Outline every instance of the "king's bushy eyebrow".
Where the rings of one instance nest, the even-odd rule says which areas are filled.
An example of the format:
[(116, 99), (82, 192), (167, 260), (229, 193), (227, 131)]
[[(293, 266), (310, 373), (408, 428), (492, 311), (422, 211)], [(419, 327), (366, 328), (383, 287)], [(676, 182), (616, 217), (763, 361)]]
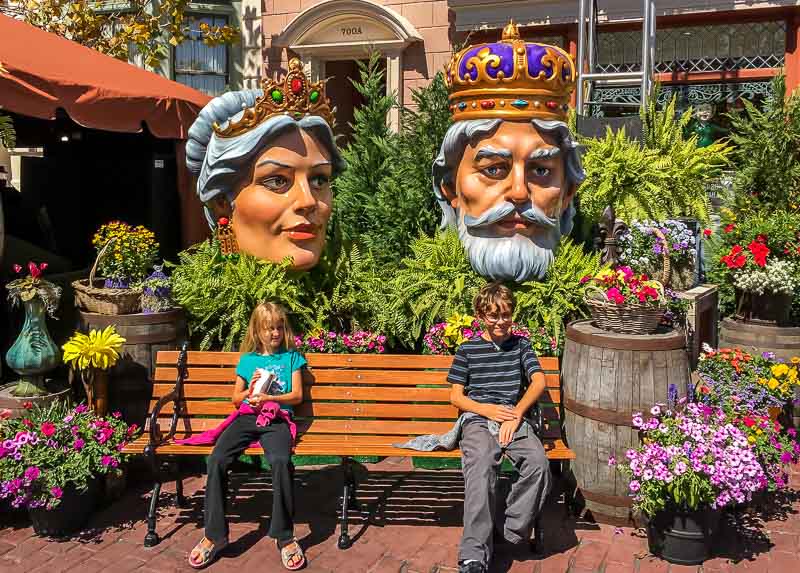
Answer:
[(547, 159), (551, 159), (558, 156), (561, 152), (560, 148), (556, 147), (549, 147), (547, 148), (541, 148), (534, 151), (529, 155), (529, 160)]
[(479, 161), (483, 159), (493, 159), (500, 158), (508, 160), (512, 159), (513, 155), (511, 151), (506, 149), (499, 149), (486, 146), (480, 149), (476, 152), (475, 161)]

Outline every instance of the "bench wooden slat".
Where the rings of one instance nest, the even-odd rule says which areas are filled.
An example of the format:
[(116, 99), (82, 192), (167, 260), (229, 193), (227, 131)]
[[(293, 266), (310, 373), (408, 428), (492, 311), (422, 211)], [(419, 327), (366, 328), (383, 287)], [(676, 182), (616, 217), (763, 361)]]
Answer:
[[(332, 417), (376, 418), (413, 419), (450, 419), (454, 420), (457, 416), (457, 410), (449, 405), (431, 405), (423, 404), (419, 405), (394, 403), (343, 403), (321, 402), (305, 402), (294, 409), (297, 416)], [(232, 408), (230, 400), (214, 402), (210, 401), (186, 400), (185, 405), (185, 411), (189, 416), (206, 415), (226, 415), (230, 413)], [(172, 403), (166, 405), (160, 410), (161, 415), (172, 415)], [(151, 411), (155, 404), (154, 400), (150, 405)]]
[[(350, 434), (379, 435), (416, 435), (445, 433), (453, 427), (453, 421), (407, 421), (359, 420), (301, 419), (297, 421), (298, 432), (312, 434)], [(178, 421), (177, 428), (179, 432), (185, 431), (187, 427), (196, 433), (216, 428), (223, 419), (223, 417), (206, 419), (198, 418), (183, 418)], [(167, 418), (159, 418), (159, 426), (165, 433), (169, 430), (171, 419)]]
[[(429, 385), (436, 384), (449, 387), (447, 380), (447, 371), (426, 371), (412, 372), (400, 370), (373, 371), (365, 370), (331, 370), (317, 369), (312, 372), (307, 372), (306, 383), (321, 384), (360, 384), (402, 386)], [(235, 379), (235, 368), (213, 368), (189, 367), (188, 372), (187, 384), (205, 383), (233, 383)], [(177, 369), (173, 367), (157, 367), (154, 378), (156, 382), (164, 382), (174, 385), (177, 375)], [(558, 373), (545, 373), (546, 385), (553, 388), (561, 387)]]
[[(327, 440), (300, 436), (295, 452), (296, 455), (345, 455), (349, 456), (362, 455), (387, 457), (385, 456), (444, 457), (456, 458), (460, 456), (460, 450), (427, 452), (421, 452), (396, 448), (390, 445), (400, 440), (394, 437), (389, 437), (384, 440), (368, 439), (374, 437), (365, 436), (360, 440), (353, 436), (341, 435), (343, 436), (332, 436)], [(208, 455), (213, 448), (209, 446), (180, 446), (169, 444), (159, 447), (159, 453), (166, 454), (189, 455)], [(549, 459), (574, 459), (574, 453), (565, 446), (561, 439), (551, 441), (547, 440), (544, 445)], [(126, 447), (125, 452), (130, 453), (141, 453), (147, 443), (146, 438), (140, 438)], [(262, 455), (261, 447), (245, 449), (245, 454), (254, 455)]]
[[(366, 369), (378, 369), (382, 370), (391, 369), (429, 369), (433, 368), (448, 369), (452, 362), (453, 356), (371, 354), (310, 354), (306, 357), (311, 367), (332, 368), (340, 367)], [(240, 354), (236, 352), (211, 352), (189, 351), (188, 356), (188, 365), (230, 366), (235, 367), (238, 362)], [(157, 366), (163, 366), (174, 367), (177, 362), (179, 351), (159, 351), (157, 355)], [(540, 363), (544, 371), (558, 371), (558, 359), (551, 357), (541, 357)]]

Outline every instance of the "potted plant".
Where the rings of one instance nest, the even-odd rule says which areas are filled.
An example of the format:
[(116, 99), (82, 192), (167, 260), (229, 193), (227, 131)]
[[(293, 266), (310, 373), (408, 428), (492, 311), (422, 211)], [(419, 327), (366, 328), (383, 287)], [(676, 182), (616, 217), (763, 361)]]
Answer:
[(637, 412), (632, 419), (633, 426), (640, 431), (641, 445), (626, 452), (626, 460), (618, 464), (614, 458), (608, 460), (628, 479), (634, 510), (642, 513), (647, 520), (647, 529), (650, 551), (671, 563), (690, 565), (700, 564), (711, 556), (711, 540), (719, 518), (719, 510), (730, 504), (747, 502), (753, 494), (766, 486), (766, 477), (752, 445), (738, 427), (730, 422), (721, 408), (681, 400), (674, 410), (661, 405), (654, 406), (646, 417)]
[(696, 236), (683, 221), (668, 219), (661, 222), (633, 220), (628, 228), (619, 238), (621, 250), (619, 259), (622, 264), (629, 266), (637, 272), (660, 278), (660, 281), (665, 287), (680, 291), (685, 291), (695, 286), (696, 252)]
[(350, 333), (339, 333), (319, 328), (304, 335), (295, 335), (295, 344), (301, 353), (384, 353), (386, 339), (384, 335), (362, 330)]
[(800, 284), (800, 214), (777, 211), (769, 214), (748, 216), (740, 219), (728, 210), (722, 231), (712, 243), (716, 258), (715, 278), (735, 291), (735, 319), (767, 325), (784, 325), (788, 323), (792, 300)]
[(34, 406), (25, 413), (25, 418), (0, 420), (0, 498), (7, 500), (14, 508), (28, 508), (33, 524), (34, 531), (39, 535), (58, 536), (74, 533), (84, 525), (95, 506), (98, 488), (98, 478), (121, 464), (125, 458), (121, 451), (128, 442), (136, 436), (136, 426), (129, 426), (116, 414), (107, 418), (99, 417), (83, 404), (73, 408), (61, 402), (55, 402), (43, 408)]
[[(25, 320), (19, 336), (6, 354), (6, 361), (11, 368), (22, 376), (21, 380), (13, 385), (10, 394), (17, 397), (38, 398), (52, 395), (45, 382), (45, 374), (57, 367), (60, 361), (60, 354), (47, 329), (46, 314), (54, 318), (61, 294), (61, 288), (41, 277), (48, 265), (44, 262), (38, 265), (29, 261), (27, 276), (10, 281), (6, 286), (12, 307), (22, 304), (25, 311)], [(24, 268), (16, 263), (13, 268), (16, 274), (21, 274)]]
[(119, 358), (119, 352), (126, 340), (117, 333), (114, 326), (110, 325), (101, 331), (92, 329), (88, 335), (77, 331), (72, 336), (63, 346), (64, 360), (80, 377), (86, 392), (88, 402), (99, 416), (104, 416), (108, 410), (108, 370), (116, 364)]
[(663, 286), (657, 281), (650, 279), (646, 274), (636, 274), (629, 266), (621, 266), (614, 269), (602, 269), (593, 276), (585, 276), (581, 281), (584, 285), (584, 301), (589, 306), (596, 326), (604, 330), (629, 334), (650, 334), (656, 331), (666, 311), (666, 302)]
[[(142, 281), (157, 259), (159, 246), (155, 239), (153, 232), (140, 225), (135, 227), (120, 221), (112, 221), (101, 226), (93, 238), (93, 244), (97, 251), (97, 257), (90, 273), (89, 279), (83, 279), (72, 283), (75, 293), (76, 303), (85, 310), (101, 314), (119, 315), (139, 312), (141, 290), (137, 283)], [(94, 279), (98, 270), (104, 279)]]
[(776, 361), (771, 353), (752, 355), (737, 348), (723, 348), (716, 351), (705, 345), (704, 350), (699, 358), (698, 365), (699, 382), (696, 387), (697, 398), (707, 404), (724, 407), (729, 404), (734, 406), (738, 409), (758, 415), (767, 415), (775, 421), (785, 405), (794, 398), (796, 388), (800, 383), (798, 376), (798, 364), (800, 358), (795, 358), (793, 362), (785, 363)]
[(156, 265), (153, 272), (140, 285), (142, 290), (141, 299), (141, 307), (143, 314), (149, 314), (167, 311), (176, 307), (171, 295), (172, 292), (170, 279), (163, 271), (163, 265)]

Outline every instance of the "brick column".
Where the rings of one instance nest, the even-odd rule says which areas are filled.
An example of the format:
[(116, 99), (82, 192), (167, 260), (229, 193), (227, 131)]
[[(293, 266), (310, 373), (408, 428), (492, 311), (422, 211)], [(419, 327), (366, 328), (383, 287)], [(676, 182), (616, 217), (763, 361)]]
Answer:
[(785, 68), (787, 93), (791, 93), (794, 90), (800, 87), (800, 13), (795, 12), (787, 18), (786, 46), (785, 61), (784, 70)]

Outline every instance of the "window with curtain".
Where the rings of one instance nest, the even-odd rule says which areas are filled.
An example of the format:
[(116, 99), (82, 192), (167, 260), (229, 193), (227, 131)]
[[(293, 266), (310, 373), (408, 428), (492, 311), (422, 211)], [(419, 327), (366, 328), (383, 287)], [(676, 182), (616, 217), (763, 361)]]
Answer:
[(227, 25), (227, 17), (216, 15), (193, 15), (190, 24), (190, 30), (183, 42), (175, 47), (174, 70), (175, 81), (182, 83), (212, 96), (220, 95), (224, 92), (228, 81), (228, 52), (226, 45), (211, 46), (205, 45), (201, 40), (200, 24), (205, 23), (210, 26), (222, 26)]

